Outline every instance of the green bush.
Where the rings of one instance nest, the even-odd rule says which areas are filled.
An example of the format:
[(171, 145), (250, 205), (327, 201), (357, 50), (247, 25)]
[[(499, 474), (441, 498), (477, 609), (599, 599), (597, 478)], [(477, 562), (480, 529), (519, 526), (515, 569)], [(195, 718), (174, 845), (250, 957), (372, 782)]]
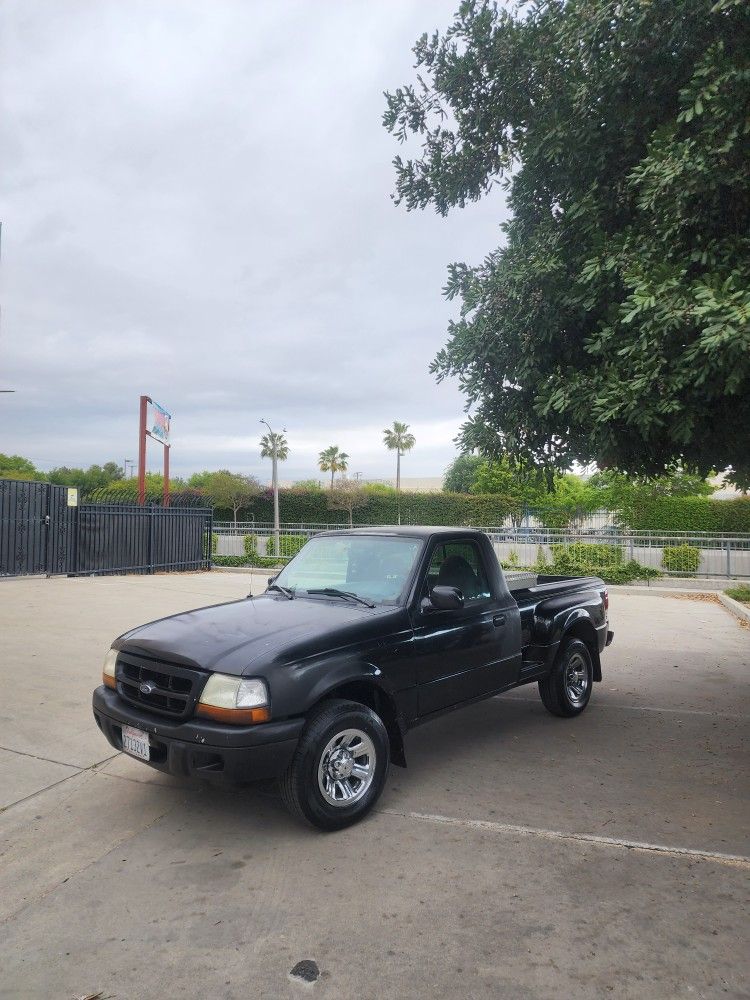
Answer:
[(623, 562), (622, 549), (618, 546), (594, 543), (573, 543), (569, 545), (556, 544), (550, 545), (553, 561), (550, 565), (546, 562), (543, 551), (540, 547), (537, 559), (537, 564), (534, 568), (537, 573), (550, 575), (575, 577), (596, 576), (611, 584), (623, 584), (638, 580), (652, 579), (661, 575), (657, 569), (643, 566), (633, 560)]
[(616, 565), (623, 562), (623, 551), (619, 545), (575, 542), (567, 545), (561, 544), (554, 544), (550, 546), (554, 562), (566, 559), (578, 563), (591, 565), (600, 567)]
[(700, 549), (688, 544), (682, 544), (675, 546), (667, 546), (663, 547), (662, 566), (667, 570), (673, 572), (680, 572), (697, 573), (700, 562)]
[(286, 558), (290, 558), (297, 554), (308, 540), (307, 536), (303, 535), (296, 535), (280, 534), (279, 539), (278, 553), (277, 551), (275, 534), (267, 537), (266, 552), (268, 556), (280, 556)]
[(246, 565), (254, 567), (267, 568), (275, 568), (280, 565), (279, 559), (272, 554), (269, 556), (261, 556), (258, 552), (258, 538), (255, 534), (244, 535), (243, 544), (245, 555), (244, 559)]
[(213, 565), (220, 566), (229, 566), (233, 567), (240, 566), (249, 566), (250, 564), (247, 556), (229, 555), (218, 556), (214, 555), (212, 558)]

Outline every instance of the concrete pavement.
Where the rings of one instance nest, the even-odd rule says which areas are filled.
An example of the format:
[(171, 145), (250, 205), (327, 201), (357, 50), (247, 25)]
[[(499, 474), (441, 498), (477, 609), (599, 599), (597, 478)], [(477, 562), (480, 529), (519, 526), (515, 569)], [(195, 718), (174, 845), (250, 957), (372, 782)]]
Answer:
[[(88, 702), (113, 635), (152, 617), (246, 594), (248, 580), (235, 573), (74, 580), (13, 580), (0, 583), (0, 998), (63, 998), (95, 993), (121, 998), (287, 997), (360, 998), (747, 997), (749, 976), (745, 904), (750, 863), (746, 741), (749, 702), (750, 633), (721, 607), (704, 601), (613, 594), (611, 612), (616, 642), (604, 655), (604, 678), (582, 718), (561, 721), (546, 714), (532, 686), (466, 709), (409, 734), (407, 771), (394, 768), (377, 812), (361, 825), (327, 836), (294, 824), (271, 793), (257, 790), (221, 791), (169, 778), (111, 750), (93, 723)], [(288, 973), (302, 958), (316, 960), (322, 975), (313, 986), (290, 980)]]

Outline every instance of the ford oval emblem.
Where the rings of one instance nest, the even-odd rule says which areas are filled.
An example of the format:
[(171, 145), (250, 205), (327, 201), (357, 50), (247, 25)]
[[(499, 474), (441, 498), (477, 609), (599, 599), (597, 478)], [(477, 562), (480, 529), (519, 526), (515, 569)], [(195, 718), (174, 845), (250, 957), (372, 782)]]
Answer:
[(151, 683), (147, 682), (141, 682), (139, 685), (139, 690), (141, 694), (145, 695), (149, 695), (154, 691), (154, 687)]

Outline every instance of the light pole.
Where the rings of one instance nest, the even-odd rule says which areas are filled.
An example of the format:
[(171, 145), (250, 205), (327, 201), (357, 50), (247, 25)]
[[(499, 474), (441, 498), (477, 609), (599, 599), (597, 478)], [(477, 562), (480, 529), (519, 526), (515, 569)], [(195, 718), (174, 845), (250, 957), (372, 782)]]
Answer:
[(134, 465), (134, 461), (126, 458), (124, 461), (124, 479), (129, 479), (128, 472), (128, 465), (132, 466), (131, 467), (131, 472)]
[(260, 422), (268, 428), (269, 434), (269, 442), (271, 446), (272, 470), (272, 484), (274, 507), (274, 525), (275, 551), (278, 557), (280, 553), (280, 527), (279, 506), (278, 483), (278, 438), (267, 421), (261, 418)]

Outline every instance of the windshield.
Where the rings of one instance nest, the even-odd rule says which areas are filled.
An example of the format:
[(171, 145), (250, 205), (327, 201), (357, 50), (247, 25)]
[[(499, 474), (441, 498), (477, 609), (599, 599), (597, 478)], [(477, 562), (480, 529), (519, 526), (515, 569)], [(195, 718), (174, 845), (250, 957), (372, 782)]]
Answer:
[(327, 588), (346, 591), (377, 604), (392, 604), (397, 603), (408, 582), (422, 543), (420, 539), (369, 535), (354, 536), (323, 536), (313, 537), (275, 579), (275, 583), (297, 594)]

